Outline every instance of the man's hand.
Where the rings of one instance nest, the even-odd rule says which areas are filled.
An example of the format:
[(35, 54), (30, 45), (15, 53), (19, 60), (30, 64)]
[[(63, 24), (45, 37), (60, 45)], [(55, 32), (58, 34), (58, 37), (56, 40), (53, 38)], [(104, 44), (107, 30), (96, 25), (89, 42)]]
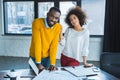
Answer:
[(53, 65), (49, 65), (51, 66), (47, 68), (47, 70), (52, 71), (58, 70), (59, 69), (55, 66)]
[(39, 73), (44, 69), (46, 68), (42, 65), (41, 64), (37, 64), (38, 70), (39, 68)]

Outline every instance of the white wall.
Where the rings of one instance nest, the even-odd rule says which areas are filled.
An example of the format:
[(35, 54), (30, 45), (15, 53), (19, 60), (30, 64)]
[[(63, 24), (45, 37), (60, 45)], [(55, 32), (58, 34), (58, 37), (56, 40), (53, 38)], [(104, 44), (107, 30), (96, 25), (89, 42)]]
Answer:
[[(0, 13), (1, 11), (0, 16), (0, 56), (10, 56), (25, 57), (29, 57), (29, 49), (31, 38), (31, 36), (9, 36), (3, 35), (3, 30), (4, 26), (3, 23), (2, 6), (0, 1)], [(90, 38), (90, 49), (89, 47), (90, 53), (88, 59), (89, 60), (99, 61), (100, 55), (102, 52), (102, 40), (103, 42), (102, 38)], [(63, 47), (59, 46), (57, 58), (60, 58), (60, 55), (62, 48)]]
[[(29, 57), (29, 48), (30, 44), (31, 36), (27, 37), (28, 36), (0, 36), (0, 56), (12, 56), (25, 57)], [(88, 60), (100, 61), (99, 60), (99, 58), (102, 51), (102, 44), (101, 46), (102, 42), (102, 39), (100, 38), (90, 38), (89, 54)], [(61, 58), (60, 57), (61, 50), (64, 49), (59, 45), (57, 58)]]

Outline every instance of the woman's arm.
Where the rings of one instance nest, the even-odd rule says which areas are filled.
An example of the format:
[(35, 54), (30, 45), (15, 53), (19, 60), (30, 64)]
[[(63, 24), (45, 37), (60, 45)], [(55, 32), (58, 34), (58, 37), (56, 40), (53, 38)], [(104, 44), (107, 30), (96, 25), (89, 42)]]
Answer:
[(85, 67), (90, 67), (94, 65), (90, 63), (87, 63), (87, 56), (83, 56), (83, 63)]

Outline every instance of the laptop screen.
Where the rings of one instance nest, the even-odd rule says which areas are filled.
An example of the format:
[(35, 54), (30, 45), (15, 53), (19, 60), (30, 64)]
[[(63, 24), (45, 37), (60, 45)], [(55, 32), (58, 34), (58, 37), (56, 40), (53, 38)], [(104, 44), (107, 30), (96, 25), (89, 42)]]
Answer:
[(32, 69), (35, 73), (37, 76), (39, 72), (39, 70), (33, 60), (30, 58), (28, 61), (29, 64)]

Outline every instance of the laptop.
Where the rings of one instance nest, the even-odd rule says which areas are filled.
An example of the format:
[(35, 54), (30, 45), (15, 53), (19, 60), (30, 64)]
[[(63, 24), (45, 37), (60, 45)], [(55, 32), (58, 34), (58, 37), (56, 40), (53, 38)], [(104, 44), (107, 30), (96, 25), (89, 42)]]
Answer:
[(94, 76), (98, 74), (98, 72), (94, 72), (93, 69), (94, 67), (85, 68), (82, 66), (78, 66), (74, 67), (64, 67), (63, 69), (69, 72), (75, 76), (78, 77), (82, 76), (80, 77), (84, 76), (88, 77), (89, 76)]
[(35, 73), (37, 76), (39, 74), (39, 70), (33, 60), (30, 58), (28, 61), (29, 64), (32, 69)]

